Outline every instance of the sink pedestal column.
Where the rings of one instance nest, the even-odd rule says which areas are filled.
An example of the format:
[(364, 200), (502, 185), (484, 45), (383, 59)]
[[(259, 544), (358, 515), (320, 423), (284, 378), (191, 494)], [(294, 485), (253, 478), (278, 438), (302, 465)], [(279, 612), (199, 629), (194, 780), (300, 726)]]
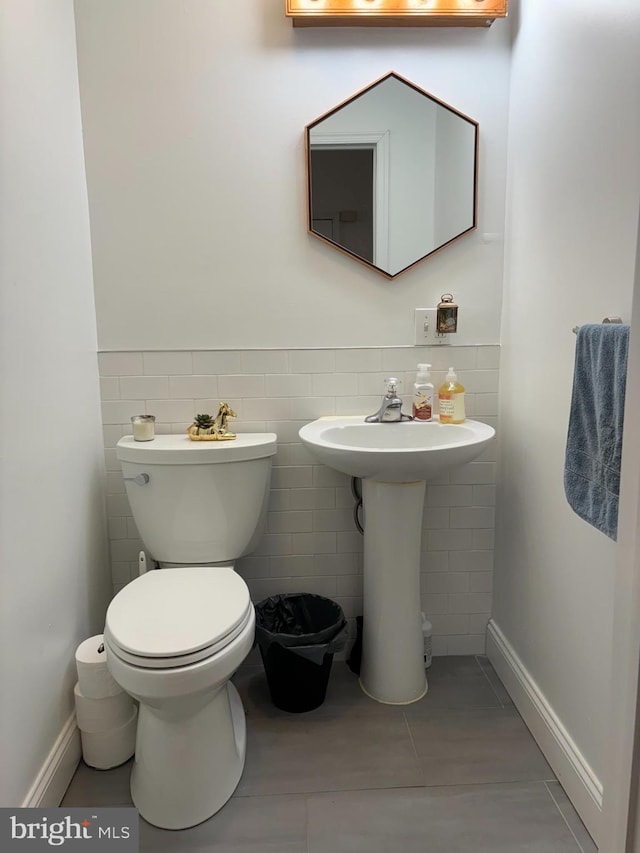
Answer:
[(387, 704), (408, 704), (421, 698), (428, 691), (424, 666), (420, 595), (420, 558), (424, 500), (426, 485), (424, 481), (409, 483), (386, 483), (363, 479), (362, 486), (364, 513), (364, 571), (363, 646), (360, 681), (363, 691), (373, 699)]

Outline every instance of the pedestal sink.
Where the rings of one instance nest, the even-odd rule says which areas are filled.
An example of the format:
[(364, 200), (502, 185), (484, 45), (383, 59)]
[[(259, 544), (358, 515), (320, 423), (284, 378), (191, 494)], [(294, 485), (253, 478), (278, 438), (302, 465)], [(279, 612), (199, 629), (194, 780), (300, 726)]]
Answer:
[(420, 556), (424, 499), (427, 481), (444, 471), (475, 459), (495, 434), (494, 428), (470, 419), (459, 425), (405, 421), (394, 423), (364, 423), (364, 416), (321, 417), (299, 429), (300, 439), (319, 462), (351, 476), (361, 478), (364, 509), (364, 550), (363, 647), (360, 684), (365, 693), (375, 700), (390, 704), (408, 704), (421, 698), (428, 691), (424, 667), (420, 607)]

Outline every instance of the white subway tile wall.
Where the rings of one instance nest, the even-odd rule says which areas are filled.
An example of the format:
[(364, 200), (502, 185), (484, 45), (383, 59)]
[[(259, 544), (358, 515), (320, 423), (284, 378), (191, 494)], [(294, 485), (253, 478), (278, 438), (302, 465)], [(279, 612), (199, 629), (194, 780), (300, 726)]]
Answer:
[[(431, 362), (435, 387), (443, 382), (448, 365), (454, 364), (466, 389), (467, 415), (496, 426), (500, 348), (496, 346), (467, 346), (253, 351), (106, 352), (98, 354), (101, 379), (111, 563), (114, 594), (138, 574), (138, 551), (143, 547), (133, 521), (114, 447), (120, 437), (131, 432), (130, 416), (143, 413), (155, 415), (157, 433), (182, 433), (199, 411), (215, 411), (221, 399), (229, 402), (237, 415), (232, 428), (238, 432), (276, 432), (279, 450), (274, 458), (268, 518), (261, 542), (255, 554), (238, 561), (237, 570), (247, 580), (254, 602), (276, 593), (298, 591), (316, 593), (339, 601), (349, 621), (351, 636), (355, 638), (355, 617), (362, 613), (362, 538), (353, 521), (354, 500), (349, 477), (317, 464), (298, 439), (298, 429), (308, 421), (327, 414), (369, 414), (378, 408), (387, 375), (399, 376), (406, 410), (410, 412), (412, 387), (417, 363)], [(491, 610), (495, 490), (497, 448), (495, 440), (476, 461), (456, 469), (428, 484), (424, 520), (421, 569), (421, 605), (433, 624), (433, 649), (435, 655), (483, 653), (485, 646), (485, 629)]]

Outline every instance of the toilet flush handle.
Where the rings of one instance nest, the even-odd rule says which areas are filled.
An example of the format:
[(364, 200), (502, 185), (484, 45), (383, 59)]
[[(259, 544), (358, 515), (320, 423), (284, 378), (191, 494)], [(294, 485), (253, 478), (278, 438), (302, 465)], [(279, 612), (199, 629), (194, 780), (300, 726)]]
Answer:
[(142, 473), (132, 477), (123, 477), (124, 481), (131, 481), (135, 483), (140, 486), (144, 486), (150, 482), (150, 475), (146, 473)]

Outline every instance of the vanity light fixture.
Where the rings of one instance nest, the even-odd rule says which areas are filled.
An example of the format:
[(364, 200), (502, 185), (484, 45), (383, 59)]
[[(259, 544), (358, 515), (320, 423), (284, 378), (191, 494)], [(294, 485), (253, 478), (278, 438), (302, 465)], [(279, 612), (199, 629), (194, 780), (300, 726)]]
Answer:
[(495, 19), (507, 15), (508, 0), (285, 0), (285, 15), (292, 19), (293, 27), (360, 26), (414, 27), (436, 26), (445, 27), (489, 27)]

